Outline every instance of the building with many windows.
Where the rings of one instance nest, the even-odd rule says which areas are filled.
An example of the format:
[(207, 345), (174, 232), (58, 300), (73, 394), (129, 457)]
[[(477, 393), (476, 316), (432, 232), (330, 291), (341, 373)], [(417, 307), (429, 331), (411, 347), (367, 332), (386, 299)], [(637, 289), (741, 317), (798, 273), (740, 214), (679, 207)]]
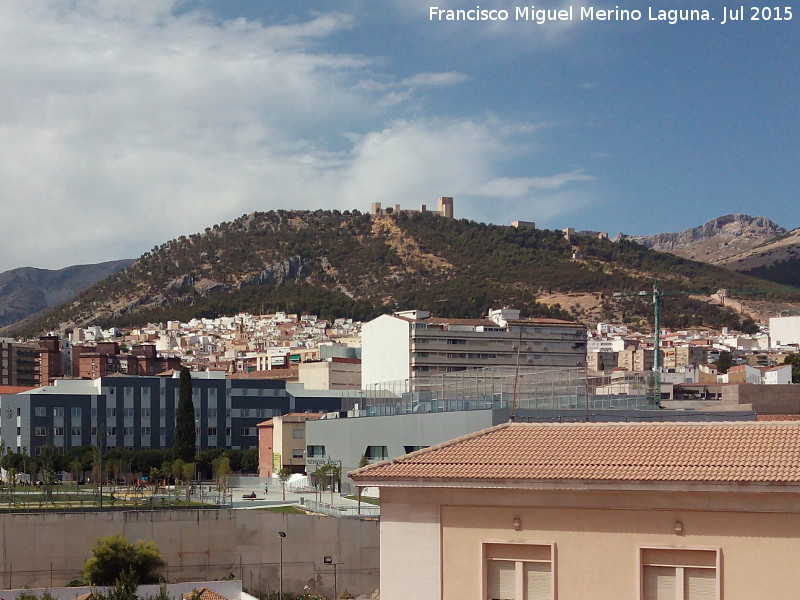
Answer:
[(38, 371), (37, 360), (38, 354), (36, 346), (17, 342), (7, 338), (0, 338), (0, 385), (21, 386), (33, 386), (38, 384)]
[(738, 600), (757, 598), (795, 598), (800, 587), (800, 572), (795, 565), (800, 548), (800, 422), (742, 423), (608, 423), (542, 424), (508, 423), (352, 472), (349, 476), (361, 487), (379, 486), (381, 501), (381, 598), (427, 600), (536, 600), (562, 598), (662, 600)]
[[(172, 448), (180, 381), (176, 373), (174, 377), (109, 376), (91, 380), (57, 380), (55, 385), (38, 388), (22, 393), (0, 395), (0, 437), (7, 448), (16, 451), (27, 448), (30, 455), (39, 455), (43, 446), (51, 444), (63, 452), (72, 447), (101, 444), (106, 447), (121, 447), (134, 450)], [(319, 396), (307, 393), (302, 397), (296, 397), (287, 391), (285, 380), (226, 379), (223, 372), (192, 373), (192, 379), (198, 450), (219, 447), (234, 448), (249, 448), (258, 446), (257, 424), (266, 419), (291, 412), (317, 412), (340, 411), (342, 398)]]
[(418, 310), (405, 311), (378, 317), (362, 327), (362, 388), (388, 381), (411, 379), (474, 368), (495, 367), (541, 367), (550, 369), (586, 366), (587, 329), (583, 324), (564, 320), (541, 318), (521, 319), (519, 310), (505, 308), (490, 311), (487, 319), (459, 319), (431, 317), (430, 312)]

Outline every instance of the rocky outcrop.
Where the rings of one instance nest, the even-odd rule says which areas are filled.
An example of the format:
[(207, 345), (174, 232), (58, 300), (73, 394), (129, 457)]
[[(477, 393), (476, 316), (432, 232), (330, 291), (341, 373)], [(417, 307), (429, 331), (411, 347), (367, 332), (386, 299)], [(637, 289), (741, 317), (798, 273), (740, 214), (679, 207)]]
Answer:
[(701, 226), (674, 233), (664, 233), (647, 236), (625, 236), (628, 238), (654, 250), (669, 252), (687, 258), (718, 264), (725, 264), (731, 255), (746, 252), (779, 236), (786, 234), (787, 230), (765, 217), (740, 214), (729, 214), (711, 220)]
[(267, 266), (257, 274), (249, 276), (241, 280), (237, 287), (241, 289), (245, 287), (269, 284), (270, 285), (280, 285), (292, 281), (297, 281), (306, 275), (310, 269), (305, 259), (295, 255), (282, 260)]

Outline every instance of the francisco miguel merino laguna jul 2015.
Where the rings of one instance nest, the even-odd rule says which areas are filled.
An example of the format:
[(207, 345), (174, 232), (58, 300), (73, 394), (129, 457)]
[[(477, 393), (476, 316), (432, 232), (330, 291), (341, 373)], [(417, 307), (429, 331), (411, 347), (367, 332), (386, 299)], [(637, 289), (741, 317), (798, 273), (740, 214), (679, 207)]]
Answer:
[[(642, 9), (629, 9), (616, 6), (612, 8), (597, 8), (593, 6), (569, 6), (558, 9), (548, 9), (538, 8), (534, 5), (516, 7), (512, 10), (482, 8), (478, 5), (469, 9), (449, 9), (433, 6), (429, 6), (429, 21), (525, 21), (541, 25), (552, 22), (577, 20), (582, 21), (616, 22), (645, 20), (665, 23), (673, 25), (684, 21), (718, 21), (708, 9), (664, 9), (649, 7)], [(736, 7), (723, 7), (718, 23), (723, 24), (740, 21), (790, 21), (793, 17), (792, 6), (747, 6), (741, 5)]]

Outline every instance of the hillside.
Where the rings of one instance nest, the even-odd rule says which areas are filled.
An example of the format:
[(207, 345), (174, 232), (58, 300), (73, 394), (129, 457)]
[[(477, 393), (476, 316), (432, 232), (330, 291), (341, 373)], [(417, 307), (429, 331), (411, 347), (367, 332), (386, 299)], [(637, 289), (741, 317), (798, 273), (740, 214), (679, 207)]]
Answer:
[(626, 236), (631, 240), (636, 241), (649, 248), (672, 253), (682, 257), (706, 262), (777, 283), (793, 286), (800, 286), (800, 229), (788, 231), (765, 217), (755, 217), (739, 214), (731, 214), (714, 219), (701, 226), (674, 233), (663, 233), (650, 236)]
[(58, 270), (52, 270), (23, 267), (0, 273), (0, 326), (8, 325), (73, 297), (79, 292), (114, 273), (116, 273), (132, 264), (134, 260), (119, 260), (96, 264), (71, 266)]
[[(88, 324), (130, 326), (150, 321), (230, 314), (240, 311), (260, 312), (283, 310), (367, 319), (390, 309), (416, 307), (451, 316), (477, 316), (501, 304), (518, 306), (525, 314), (582, 317), (582, 308), (537, 303), (539, 294), (589, 292), (597, 295), (600, 318), (644, 324), (652, 310), (645, 298), (612, 299), (613, 292), (646, 289), (659, 277), (663, 289), (679, 290), (764, 288), (778, 297), (799, 302), (798, 292), (713, 266), (646, 249), (630, 240), (614, 241), (585, 237), (568, 242), (560, 232), (497, 226), (420, 214), (406, 214), (375, 217), (355, 211), (278, 211), (250, 214), (153, 248), (126, 270), (101, 281), (72, 300), (29, 321), (14, 331), (31, 335), (50, 328)], [(692, 324), (742, 326), (742, 317), (731, 310), (712, 305), (710, 299), (685, 296), (672, 299), (665, 308), (665, 323), (676, 326)], [(572, 260), (573, 244), (580, 249), (580, 260)]]

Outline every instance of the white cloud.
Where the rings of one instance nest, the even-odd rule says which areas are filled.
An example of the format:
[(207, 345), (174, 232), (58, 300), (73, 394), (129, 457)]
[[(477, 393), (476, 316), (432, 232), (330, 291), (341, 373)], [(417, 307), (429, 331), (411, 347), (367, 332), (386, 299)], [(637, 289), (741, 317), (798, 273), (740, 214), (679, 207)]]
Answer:
[[(535, 131), (534, 125), (504, 123), (489, 117), (478, 120), (440, 120), (429, 118), (415, 100), (429, 90), (463, 83), (467, 76), (456, 72), (425, 72), (399, 79), (380, 71), (380, 64), (367, 57), (324, 51), (327, 37), (355, 26), (352, 16), (326, 13), (295, 24), (266, 25), (240, 19), (218, 24), (202, 11), (174, 15), (179, 0), (4, 0), (0, 5), (0, 177), (0, 208), (5, 226), (0, 270), (27, 265), (54, 268), (72, 264), (136, 256), (158, 243), (255, 210), (278, 208), (368, 208), (370, 201), (404, 204), (432, 203), (438, 195), (456, 195), (459, 214), (488, 220), (515, 213), (529, 202), (544, 208), (547, 200), (529, 200), (531, 191), (561, 192), (558, 174), (549, 189), (539, 178), (508, 179), (501, 166), (519, 147), (518, 133)], [(486, 193), (502, 197), (501, 205), (486, 203)], [(574, 186), (587, 179), (573, 179), (562, 184)]]
[(437, 196), (455, 196), (457, 216), (498, 223), (507, 223), (520, 219), (545, 221), (569, 213), (593, 200), (591, 193), (579, 184), (594, 181), (592, 176), (575, 171), (546, 177), (525, 177), (513, 178), (500, 175), (503, 162), (519, 151), (518, 142), (514, 140), (512, 128), (503, 126), (494, 119), (479, 121), (432, 120), (398, 121), (381, 131), (368, 134), (354, 147), (353, 164), (347, 169), (343, 195), (350, 205), (360, 205), (371, 200), (382, 201), (385, 206), (400, 204), (405, 207), (415, 208), (420, 204), (434, 205)]

